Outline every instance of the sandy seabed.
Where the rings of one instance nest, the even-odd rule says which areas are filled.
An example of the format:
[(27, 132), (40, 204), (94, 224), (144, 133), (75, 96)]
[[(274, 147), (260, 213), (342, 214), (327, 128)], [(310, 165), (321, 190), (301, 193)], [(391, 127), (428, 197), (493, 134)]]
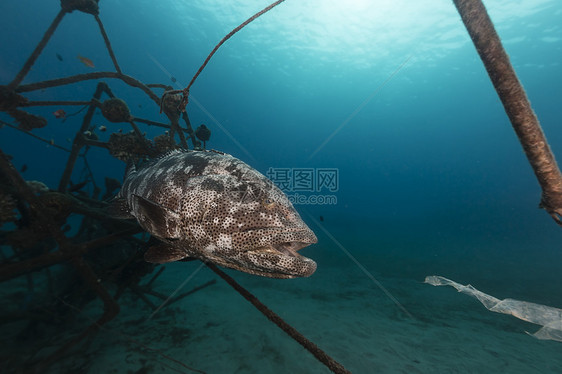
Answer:
[[(284, 280), (267, 279), (227, 270), (229, 274), (300, 332), (353, 373), (562, 373), (562, 343), (538, 340), (524, 332), (534, 333), (540, 327), (508, 316), (489, 312), (476, 300), (448, 288), (437, 288), (423, 283), (423, 277), (391, 277), (378, 275), (373, 269), (376, 265), (363, 258), (364, 265), (400, 304), (394, 302), (352, 262), (346, 259), (320, 265), (316, 274), (306, 279)], [(119, 300), (122, 308), (118, 317), (72, 351), (67, 358), (48, 369), (52, 373), (192, 373), (188, 367), (207, 373), (330, 373), (328, 369), (265, 317), (210, 270), (204, 267), (184, 286), (183, 292), (215, 278), (217, 282), (161, 310), (151, 318), (152, 309), (130, 293)], [(154, 289), (169, 295), (200, 266), (198, 262), (168, 264), (165, 271), (154, 284)], [(101, 304), (95, 301), (75, 317), (86, 327), (102, 314)], [(64, 331), (44, 347), (43, 355), (82, 330)], [(18, 325), (10, 324), (3, 327), (5, 336), (16, 336)], [(14, 352), (14, 346), (4, 348)]]

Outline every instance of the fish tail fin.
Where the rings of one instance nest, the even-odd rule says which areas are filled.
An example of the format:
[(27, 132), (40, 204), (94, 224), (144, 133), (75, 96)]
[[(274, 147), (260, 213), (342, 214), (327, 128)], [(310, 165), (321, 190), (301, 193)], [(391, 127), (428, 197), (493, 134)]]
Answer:
[[(115, 218), (126, 219), (135, 218), (131, 213), (131, 209), (125, 197), (123, 197), (122, 190), (119, 194), (110, 201), (110, 205), (106, 210), (107, 214)], [(125, 171), (124, 181), (126, 181), (127, 177), (136, 172), (136, 167), (134, 162), (132, 159), (128, 159)], [(121, 186), (122, 189), (125, 186)]]
[(130, 208), (128, 204), (126, 199), (122, 197), (117, 197), (110, 201), (110, 205), (106, 209), (107, 214), (115, 218), (122, 219), (130, 219), (135, 217), (130, 213)]

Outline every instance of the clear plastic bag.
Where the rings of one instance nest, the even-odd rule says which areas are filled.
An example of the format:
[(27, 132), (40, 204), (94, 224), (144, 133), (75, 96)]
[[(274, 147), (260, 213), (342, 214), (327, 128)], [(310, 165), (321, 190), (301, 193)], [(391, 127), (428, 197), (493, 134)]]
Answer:
[(539, 339), (548, 340), (553, 340), (562, 342), (562, 309), (547, 306), (528, 302), (511, 299), (505, 299), (501, 300), (477, 290), (469, 284), (465, 286), (443, 277), (439, 276), (427, 276), (424, 282), (436, 286), (448, 285), (455, 288), (460, 292), (476, 298), (490, 311), (512, 315), (522, 320), (543, 326), (542, 328), (532, 335)]

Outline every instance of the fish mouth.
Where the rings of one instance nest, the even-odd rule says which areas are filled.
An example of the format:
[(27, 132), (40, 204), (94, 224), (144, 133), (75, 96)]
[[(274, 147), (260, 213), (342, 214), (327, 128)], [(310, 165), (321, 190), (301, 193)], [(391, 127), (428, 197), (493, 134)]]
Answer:
[(308, 277), (316, 271), (316, 262), (299, 254), (298, 251), (305, 247), (318, 241), (311, 229), (299, 227), (295, 228), (275, 228), (269, 227), (242, 231), (233, 234), (232, 238), (234, 250), (239, 254), (229, 257), (227, 266), (248, 273), (271, 278), (289, 278)]
[[(250, 266), (249, 270), (258, 275), (273, 278), (289, 278), (310, 277), (316, 270), (316, 264), (313, 260), (298, 253), (302, 249), (316, 242), (316, 236), (309, 230), (300, 230), (291, 232), (285, 231), (279, 234), (277, 238), (270, 244), (256, 248), (253, 248), (245, 252), (246, 257), (253, 266)], [(300, 238), (296, 240), (287, 240), (288, 235), (291, 239), (295, 235)]]
[(311, 276), (315, 271), (317, 267), (316, 262), (311, 259), (297, 253), (297, 251), (309, 245), (311, 243), (293, 242), (285, 242), (248, 250), (243, 253), (243, 257), (249, 260), (245, 263), (251, 265), (239, 270), (249, 273), (266, 277), (275, 278), (294, 278)]
[(276, 243), (269, 246), (263, 247), (257, 249), (253, 249), (250, 251), (256, 252), (273, 253), (280, 254), (286, 256), (298, 258), (303, 256), (297, 253), (301, 249), (311, 244), (312, 243), (298, 242), (279, 242), (281, 243)]

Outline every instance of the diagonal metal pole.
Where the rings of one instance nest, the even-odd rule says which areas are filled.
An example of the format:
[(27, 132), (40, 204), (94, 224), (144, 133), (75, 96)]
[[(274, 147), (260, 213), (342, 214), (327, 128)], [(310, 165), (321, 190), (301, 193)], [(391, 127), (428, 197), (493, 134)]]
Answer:
[(122, 74), (121, 68), (120, 67), (118, 63), (113, 50), (111, 46), (111, 44), (104, 27), (99, 15), (95, 14), (94, 16), (96, 21), (97, 22), (100, 29), (100, 31), (104, 40), (106, 47), (111, 58), (117, 73)]
[(270, 309), (252, 294), (214, 264), (206, 261), (205, 265), (218, 275), (224, 280), (257, 309), (272, 322), (274, 323), (293, 339), (300, 344), (314, 356), (319, 361), (335, 374), (352, 374), (344, 366), (328, 355), (315, 344), (286, 322), (278, 315)]
[(481, 0), (453, 0), (454, 3), (483, 62), (491, 80), (509, 118), (542, 189), (542, 195), (539, 207), (544, 208), (558, 224), (562, 227), (562, 176), (533, 109), (504, 49), (497, 33), (484, 5)]
[(13, 81), (9, 83), (8, 88), (11, 90), (13, 90), (20, 84), (31, 69), (33, 65), (45, 47), (66, 13), (66, 10), (61, 10), (57, 15), (43, 36), (43, 37), (22, 68)]

